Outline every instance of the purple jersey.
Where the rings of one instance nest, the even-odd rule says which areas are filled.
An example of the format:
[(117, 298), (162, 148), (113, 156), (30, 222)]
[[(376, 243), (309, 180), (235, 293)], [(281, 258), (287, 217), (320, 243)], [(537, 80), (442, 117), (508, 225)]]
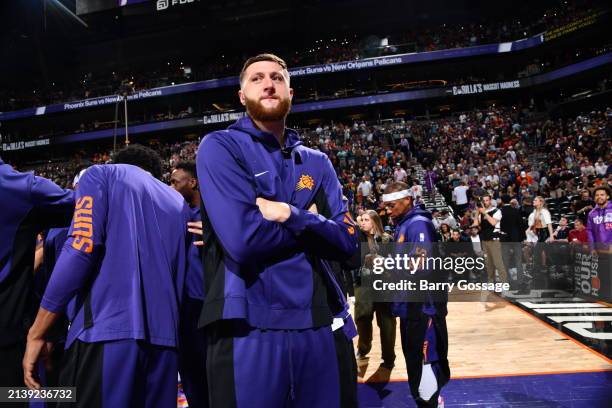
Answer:
[(75, 211), (67, 240), (53, 272), (40, 306), (52, 312), (62, 312), (72, 297), (76, 296), (73, 309), (68, 313), (71, 324), (66, 343), (67, 348), (77, 338), (85, 343), (123, 339), (136, 339), (163, 346), (176, 346), (180, 303), (187, 265), (188, 240), (186, 225), (191, 216), (189, 208), (181, 195), (140, 168), (125, 164), (99, 165), (90, 167), (80, 180), (76, 198)]
[[(433, 224), (431, 213), (423, 209), (419, 206), (415, 206), (399, 220), (394, 237), (395, 241), (403, 245), (398, 247), (398, 253), (407, 253), (409, 257), (417, 256), (417, 249), (425, 254), (426, 257), (434, 257), (434, 247), (433, 243), (436, 242), (436, 237), (435, 228)], [(417, 303), (407, 303), (395, 302), (392, 307), (393, 315), (400, 317), (405, 318), (412, 314), (418, 309), (429, 315), (436, 314), (436, 308), (430, 303), (421, 305)], [(431, 276), (430, 271), (424, 270), (416, 271), (420, 278), (426, 279)], [(416, 304), (418, 308), (413, 307)]]
[[(190, 245), (189, 254), (188, 267), (185, 282), (185, 294), (189, 297), (195, 299), (204, 300), (204, 295), (203, 270), (203, 266), (200, 254), (200, 248), (194, 245)], [(191, 208), (191, 221), (201, 221), (200, 208)], [(192, 235), (192, 242), (201, 239), (197, 235)]]
[(0, 160), (0, 334), (0, 346), (14, 343), (23, 339), (30, 323), (28, 310), (31, 306), (27, 304), (31, 298), (34, 254), (36, 242), (36, 234), (44, 229), (55, 226), (68, 226), (74, 206), (74, 195), (72, 191), (64, 190), (49, 180), (35, 176), (31, 173), (19, 173)]
[(592, 243), (605, 243), (609, 244), (612, 243), (612, 202), (608, 202), (607, 206), (603, 208), (597, 206), (590, 211), (588, 216), (587, 225), (588, 240)]

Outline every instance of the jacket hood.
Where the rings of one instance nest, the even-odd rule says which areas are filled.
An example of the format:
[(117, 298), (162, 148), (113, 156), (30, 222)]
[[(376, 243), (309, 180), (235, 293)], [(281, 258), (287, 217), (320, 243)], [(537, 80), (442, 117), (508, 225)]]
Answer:
[[(281, 147), (273, 134), (263, 131), (257, 128), (249, 116), (244, 117), (239, 119), (227, 129), (242, 131), (258, 139), (263, 143), (272, 147)], [(285, 144), (282, 148), (289, 151), (302, 144), (296, 131), (292, 129), (286, 128), (285, 131)]]
[(607, 205), (603, 208), (602, 208), (598, 205), (595, 206), (594, 210), (600, 212), (612, 209), (612, 201), (610, 200), (609, 199)]
[(420, 216), (424, 217), (430, 220), (432, 220), (432, 214), (428, 211), (424, 209), (421, 206), (417, 205), (411, 209), (408, 213), (403, 216), (398, 224), (402, 224), (406, 222), (415, 217)]

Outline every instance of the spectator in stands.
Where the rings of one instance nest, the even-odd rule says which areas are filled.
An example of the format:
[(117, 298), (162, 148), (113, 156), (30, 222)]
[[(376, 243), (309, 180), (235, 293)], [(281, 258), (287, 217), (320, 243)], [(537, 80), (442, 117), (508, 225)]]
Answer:
[(435, 185), (438, 178), (437, 173), (433, 170), (432, 170), (430, 166), (427, 166), (426, 171), (424, 177), (425, 181), (425, 185), (429, 196), (429, 198), (433, 200), (435, 197)]
[(559, 223), (558, 227), (554, 230), (553, 234), (552, 234), (554, 241), (564, 242), (568, 242), (569, 234), (570, 230), (568, 225), (568, 221), (567, 217), (561, 217)]
[(601, 177), (605, 176), (607, 172), (608, 167), (604, 162), (603, 158), (600, 157), (597, 161), (595, 165), (596, 174)]
[(465, 209), (460, 219), (460, 226), (461, 230), (465, 230), (469, 228), (473, 223), (472, 210), (468, 209)]
[(478, 256), (483, 256), (484, 254), (480, 237), (480, 227), (477, 225), (473, 225), (470, 227), (469, 234), (469, 240), (472, 244), (472, 246), (474, 253)]
[(366, 175), (362, 177), (362, 181), (361, 182), (358, 186), (358, 198), (360, 195), (363, 201), (364, 202), (372, 193), (372, 185), (370, 181), (370, 177)]
[(452, 197), (455, 205), (455, 209), (457, 213), (463, 213), (468, 206), (468, 198), (467, 193), (469, 189), (463, 179), (453, 190)]
[(432, 216), (432, 221), (436, 230), (439, 230), (440, 226), (440, 211), (437, 209), (435, 208), (431, 210)]
[(569, 242), (573, 244), (586, 243), (588, 242), (588, 234), (584, 222), (578, 217), (574, 222), (574, 228), (569, 233), (569, 239), (568, 237)]
[(415, 203), (420, 203), (422, 199), (423, 195), (423, 189), (421, 185), (416, 181), (418, 180), (413, 180), (412, 182), (412, 186), (410, 189), (412, 195)]
[(534, 211), (528, 216), (528, 226), (538, 237), (538, 242), (551, 242), (553, 234), (551, 215), (547, 208), (544, 198), (538, 195), (534, 200)]
[(450, 240), (451, 236), (451, 229), (449, 225), (445, 223), (441, 223), (440, 226), (438, 233), (438, 241), (441, 242), (446, 242)]
[(522, 204), (520, 209), (522, 218), (527, 219), (533, 211), (534, 207), (533, 206), (533, 202), (531, 198), (528, 197), (523, 199)]
[[(470, 238), (463, 235), (459, 229), (452, 229), (450, 237), (444, 248), (445, 250), (444, 256), (470, 258), (474, 258), (476, 255)], [(461, 276), (470, 279), (473, 271), (469, 270), (464, 274), (458, 274)], [(451, 272), (450, 276), (455, 279), (458, 278), (457, 274)]]
[(595, 168), (592, 164), (587, 158), (583, 163), (580, 168), (581, 174), (583, 176), (591, 177), (595, 176), (596, 172)]
[(400, 140), (400, 147), (403, 153), (407, 156), (411, 155), (410, 154), (410, 144), (408, 139), (404, 136), (402, 136)]
[[(489, 193), (495, 198), (507, 194), (520, 200), (525, 219), (532, 212), (531, 202), (536, 193), (545, 197), (561, 198), (577, 189), (590, 189), (607, 183), (606, 178), (573, 180), (580, 172), (580, 167), (586, 158), (594, 165), (597, 174), (603, 173), (610, 156), (603, 156), (601, 161), (598, 146), (605, 145), (609, 137), (606, 131), (609, 112), (604, 110), (557, 121), (534, 122), (524, 125), (512, 110), (497, 106), (465, 113), (458, 117), (443, 118), (430, 121), (408, 121), (369, 125), (361, 123), (349, 124), (320, 125), (310, 130), (303, 131), (302, 139), (305, 145), (316, 148), (328, 154), (337, 170), (345, 194), (349, 200), (351, 210), (357, 210), (355, 196), (360, 193), (359, 204), (365, 208), (377, 208), (383, 190), (394, 178), (397, 163), (410, 180), (416, 176), (409, 171), (417, 164), (408, 160), (400, 145), (393, 149), (379, 143), (399, 133), (416, 148), (421, 156), (438, 174), (437, 189), (449, 203), (456, 205), (453, 191), (462, 181), (479, 195)], [(172, 167), (179, 161), (193, 159), (195, 142), (160, 144), (156, 146), (164, 158), (164, 181), (169, 182)], [(60, 185), (68, 186), (78, 164), (77, 159), (68, 163), (55, 163), (38, 166), (36, 173), (58, 181)], [(370, 199), (364, 199), (357, 187), (367, 175), (372, 185)], [(547, 159), (529, 165), (528, 156), (540, 149), (547, 154)], [(517, 182), (523, 172), (532, 179), (532, 183), (521, 187)], [(535, 133), (540, 133), (541, 145), (533, 146), (525, 143), (533, 143)], [(102, 162), (103, 153), (98, 153), (95, 162)], [(476, 153), (469, 152), (473, 143)], [(580, 215), (586, 220), (587, 212)], [(456, 211), (457, 216), (463, 215), (461, 211)], [(433, 152), (441, 152), (437, 158)], [(368, 141), (370, 132), (374, 137)], [(469, 203), (466, 193), (466, 208)]]
[(406, 182), (407, 176), (407, 174), (405, 170), (398, 164), (397, 164), (395, 168), (394, 175), (394, 181), (399, 182)]
[(583, 222), (586, 222), (589, 212), (595, 207), (595, 203), (590, 197), (589, 191), (585, 189), (581, 191), (580, 199), (574, 201), (573, 206), (574, 211)]
[(468, 237), (463, 234), (461, 230), (457, 229), (453, 229), (452, 231), (451, 229), (451, 235), (450, 242), (454, 243), (463, 242), (467, 242), (469, 241)]
[(519, 177), (517, 177), (517, 183), (521, 186), (527, 187), (533, 183), (533, 177), (525, 172), (526, 171), (522, 171)]
[(452, 229), (458, 228), (457, 227), (457, 222), (453, 216), (451, 215), (447, 209), (442, 209), (439, 214), (439, 224), (446, 224)]

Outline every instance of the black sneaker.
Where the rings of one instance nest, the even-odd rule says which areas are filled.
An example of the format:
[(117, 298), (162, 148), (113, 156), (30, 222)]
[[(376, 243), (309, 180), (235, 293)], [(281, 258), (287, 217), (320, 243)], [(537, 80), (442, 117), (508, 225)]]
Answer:
[(386, 363), (384, 362), (380, 364), (380, 367), (382, 367), (390, 371), (394, 368), (394, 364), (392, 363)]
[(368, 358), (367, 355), (368, 354), (364, 354), (360, 352), (357, 352), (356, 355), (356, 359), (359, 360), (364, 360)]

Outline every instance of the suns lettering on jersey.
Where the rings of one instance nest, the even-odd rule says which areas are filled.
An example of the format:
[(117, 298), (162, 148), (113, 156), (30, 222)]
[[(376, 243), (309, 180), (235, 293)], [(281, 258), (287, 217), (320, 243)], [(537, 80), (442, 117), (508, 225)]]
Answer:
[(93, 250), (93, 220), (92, 216), (93, 200), (92, 196), (83, 196), (77, 200), (73, 220), (73, 230), (72, 234), (74, 238), (71, 246), (75, 249), (87, 253), (91, 253)]

